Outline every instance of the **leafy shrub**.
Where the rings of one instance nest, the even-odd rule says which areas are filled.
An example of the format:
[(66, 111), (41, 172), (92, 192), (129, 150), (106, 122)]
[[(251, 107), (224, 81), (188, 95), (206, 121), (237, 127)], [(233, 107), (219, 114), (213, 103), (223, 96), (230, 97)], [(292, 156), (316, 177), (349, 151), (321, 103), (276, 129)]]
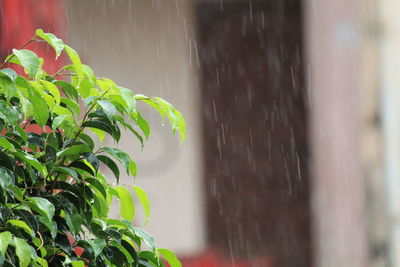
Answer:
[[(149, 123), (141, 116), (136, 104), (140, 101), (151, 106), (170, 121), (174, 133), (178, 130), (182, 142), (185, 137), (185, 123), (181, 113), (165, 100), (156, 97), (152, 98), (137, 94), (116, 84), (110, 79), (96, 77), (90, 67), (81, 63), (78, 53), (52, 34), (37, 30), (36, 35), (19, 50), (15, 49), (0, 67), (0, 266), (152, 266), (163, 267), (162, 256), (173, 266), (182, 266), (171, 250), (157, 248), (152, 237), (142, 229), (133, 225), (135, 206), (128, 186), (119, 185), (120, 171), (117, 162), (123, 166), (125, 173), (136, 176), (136, 164), (127, 153), (115, 147), (106, 147), (92, 139), (97, 136), (101, 142), (108, 134), (117, 144), (121, 136), (121, 127), (131, 132), (143, 146), (150, 135)], [(72, 63), (61, 68), (57, 73), (51, 75), (42, 70), (43, 60), (33, 52), (24, 48), (27, 44), (37, 41), (48, 43), (56, 51), (56, 59), (64, 50)], [(149, 201), (145, 192), (135, 184), (133, 189), (141, 203), (148, 221), (150, 213)], [(108, 213), (113, 197), (120, 201), (120, 220), (108, 218)], [(9, 62), (22, 66), (26, 75), (22, 76), (11, 68), (4, 68)], [(112, 177), (106, 177), (101, 170), (107, 167), (116, 179), (116, 186), (110, 183)], [(41, 129), (42, 134), (26, 131), (33, 125)]]

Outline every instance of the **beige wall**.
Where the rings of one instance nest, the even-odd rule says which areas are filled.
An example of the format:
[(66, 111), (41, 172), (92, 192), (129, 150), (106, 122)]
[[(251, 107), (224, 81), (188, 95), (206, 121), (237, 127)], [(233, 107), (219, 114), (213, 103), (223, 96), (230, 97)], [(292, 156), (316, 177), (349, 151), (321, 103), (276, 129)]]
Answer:
[[(151, 120), (153, 126), (150, 140), (141, 154), (138, 142), (132, 136), (124, 137), (120, 146), (129, 151), (138, 164), (137, 183), (148, 192), (152, 206), (152, 215), (150, 223), (144, 228), (156, 237), (157, 246), (170, 248), (181, 254), (194, 253), (202, 249), (205, 241), (202, 190), (200, 131), (200, 114), (201, 110), (196, 76), (197, 66), (191, 14), (186, 0), (142, 0), (138, 1), (118, 0), (67, 0), (67, 10), (70, 44), (82, 54), (83, 61), (91, 65), (98, 76), (109, 77), (122, 86), (132, 89), (136, 93), (143, 93), (150, 96), (160, 96), (174, 103), (184, 114), (188, 126), (187, 139), (182, 147), (178, 147), (179, 139), (171, 135), (168, 125), (161, 127), (159, 115), (147, 110), (144, 115)], [(133, 184), (133, 179), (124, 177), (123, 182)]]
[(306, 10), (306, 41), (308, 57), (310, 68), (309, 78), (312, 101), (311, 109), (312, 171), (312, 195), (314, 250), (314, 265), (320, 267), (341, 267), (345, 266), (360, 267), (367, 267), (368, 253), (366, 230), (365, 193), (365, 181), (362, 174), (360, 153), (361, 147), (361, 88), (361, 57), (362, 46), (360, 32), (360, 13), (361, 1), (334, 0), (336, 1), (323, 0), (317, 1), (309, 0)]

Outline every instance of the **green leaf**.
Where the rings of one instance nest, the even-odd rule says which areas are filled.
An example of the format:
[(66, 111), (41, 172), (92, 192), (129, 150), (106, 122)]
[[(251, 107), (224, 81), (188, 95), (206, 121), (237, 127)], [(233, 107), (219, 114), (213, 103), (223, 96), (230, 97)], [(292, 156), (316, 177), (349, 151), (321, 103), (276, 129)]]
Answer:
[(69, 114), (63, 114), (59, 116), (58, 116), (53, 119), (52, 125), (52, 129), (54, 130), (60, 126), (67, 118), (71, 118), (71, 115)]
[(16, 124), (15, 129), (18, 133), (21, 138), (22, 138), (25, 143), (28, 141), (28, 137), (26, 133), (23, 128), (18, 125), (17, 126)]
[(68, 167), (72, 167), (77, 168), (86, 172), (92, 175), (93, 176), (95, 176), (95, 171), (91, 165), (90, 164), (90, 163), (85, 160), (77, 160), (68, 165), (70, 166)]
[(186, 137), (186, 124), (181, 113), (173, 107), (170, 103), (165, 100), (161, 98), (155, 97), (156, 102), (159, 104), (164, 111), (170, 121), (173, 132), (174, 135), (177, 129), (178, 130), (180, 134), (181, 138), (181, 145), (182, 143)]
[(184, 143), (183, 142), (186, 138), (186, 123), (184, 119), (182, 114), (177, 110), (174, 110), (174, 113), (176, 117), (176, 125), (177, 129), (179, 132), (181, 137), (181, 141), (180, 144)]
[(4, 96), (8, 99), (9, 99), (17, 94), (17, 89), (14, 82), (9, 79), (8, 77), (0, 75), (0, 93), (4, 94)]
[(73, 266), (71, 267), (84, 267), (85, 265), (84, 261), (72, 261), (68, 262)]
[(107, 193), (105, 188), (103, 184), (96, 179), (92, 178), (86, 178), (85, 181), (92, 185), (95, 188), (103, 195), (104, 199), (107, 199)]
[(77, 74), (78, 80), (78, 84), (82, 81), (84, 74), (83, 68), (82, 65), (80, 58), (78, 54), (74, 49), (67, 45), (64, 45), (65, 50), (67, 53), (74, 67)]
[(65, 149), (62, 150), (57, 153), (57, 157), (60, 158), (64, 157), (65, 156), (81, 154), (86, 152), (90, 152), (91, 150), (91, 148), (86, 144), (80, 144), (78, 145), (74, 145)]
[(48, 264), (46, 260), (42, 258), (38, 257), (36, 258), (36, 262), (42, 266), (43, 267), (48, 267)]
[(33, 115), (38, 125), (42, 126), (46, 125), (47, 121), (49, 117), (48, 107), (46, 102), (40, 94), (35, 90), (30, 90), (29, 92), (30, 96), (29, 94), (30, 101), (33, 106)]
[(158, 254), (159, 254), (157, 251), (157, 253), (145, 250), (143, 250), (139, 252), (139, 257), (145, 260), (140, 260), (140, 267), (165, 267), (164, 263), (161, 261)]
[(117, 180), (118, 183), (119, 181), (120, 174), (118, 166), (115, 163), (115, 162), (108, 157), (103, 155), (98, 155), (100, 156), (97, 156), (99, 160), (105, 164), (113, 173)]
[(10, 81), (15, 82), (16, 79), (18, 75), (17, 74), (13, 69), (7, 68), (5, 68), (0, 70), (0, 76), (3, 76), (9, 78)]
[(119, 186), (117, 186), (114, 188), (118, 193), (120, 204), (120, 216), (124, 219), (130, 221), (134, 220), (135, 212), (135, 208), (131, 194), (126, 188)]
[(132, 112), (135, 108), (136, 104), (136, 100), (134, 95), (132, 91), (129, 89), (122, 87), (118, 87), (120, 94), (126, 103), (128, 108), (128, 113)]
[(108, 260), (112, 263), (112, 266), (127, 266), (127, 264), (128, 260), (123, 252), (118, 247), (109, 245), (103, 250), (105, 250), (105, 254), (108, 256)]
[(65, 104), (68, 109), (73, 113), (77, 114), (78, 116), (80, 113), (80, 109), (79, 105), (75, 102), (68, 98), (61, 98), (61, 103)]
[(89, 80), (85, 79), (84, 79), (78, 84), (80, 85), (76, 88), (79, 93), (82, 97), (82, 98), (86, 98), (90, 96), (90, 93), (93, 87), (93, 85)]
[(138, 259), (137, 253), (135, 247), (135, 245), (132, 239), (125, 235), (121, 241), (121, 245), (123, 246), (133, 259), (133, 260), (137, 261)]
[(161, 105), (154, 100), (153, 99), (141, 94), (136, 94), (135, 97), (136, 100), (140, 100), (153, 108), (157, 111), (158, 111), (162, 119), (163, 121), (165, 117), (165, 111)]
[(78, 233), (82, 231), (81, 226), (83, 223), (81, 216), (77, 213), (72, 213), (66, 212), (66, 222), (70, 230), (73, 235), (77, 235)]
[(27, 267), (31, 261), (32, 255), (32, 250), (28, 243), (24, 240), (20, 238), (16, 237), (13, 238), (15, 246), (16, 254), (19, 260), (19, 266), (23, 267)]
[(75, 87), (69, 83), (64, 81), (55, 81), (53, 82), (56, 86), (60, 86), (61, 88), (61, 89), (67, 97), (72, 99), (76, 101), (78, 101), (78, 93)]
[(46, 166), (44, 166), (36, 159), (29, 154), (24, 153), (26, 152), (20, 151), (15, 152), (15, 154), (16, 156), (30, 165), (39, 171), (43, 176), (43, 177), (47, 176), (48, 172), (47, 171)]
[(69, 109), (59, 105), (55, 105), (53, 109), (52, 110), (53, 113), (60, 116), (63, 115), (69, 115), (69, 117), (66, 117), (68, 119), (69, 118), (69, 121), (74, 121), (72, 120), (73, 116), (72, 113)]
[(0, 147), (4, 148), (2, 149), (10, 150), (14, 150), (14, 145), (13, 145), (8, 141), (6, 137), (0, 137)]
[(122, 117), (117, 115), (117, 116), (114, 117), (117, 121), (127, 129), (134, 134), (141, 144), (142, 150), (144, 146), (144, 142), (143, 138), (130, 124), (126, 123)]
[(83, 133), (80, 133), (78, 137), (79, 139), (83, 141), (87, 144), (88, 144), (91, 149), (93, 150), (94, 146), (94, 142), (92, 138), (89, 136)]
[(14, 194), (14, 197), (21, 202), (23, 202), (24, 195), (25, 191), (25, 189), (21, 188), (20, 188), (17, 186), (13, 185), (12, 189)]
[[(115, 130), (112, 126), (101, 120), (90, 120), (92, 121), (87, 121), (82, 124), (82, 127), (87, 127), (92, 128), (91, 130), (97, 129), (107, 133), (111, 135), (116, 141), (119, 141), (120, 135)], [(98, 131), (94, 131), (95, 133), (99, 135), (100, 134)]]
[(56, 37), (54, 34), (50, 33), (44, 33), (42, 29), (37, 29), (36, 31), (36, 35), (44, 40), (50, 45), (53, 47), (56, 53), (56, 60), (60, 55), (61, 53), (64, 48), (64, 44), (62, 40)]
[(31, 78), (37, 76), (35, 75), (39, 72), (40, 66), (40, 62), (38, 56), (33, 52), (29, 50), (23, 49), (21, 50), (13, 49), (13, 53), (18, 59), (20, 63), (25, 69), (28, 74)]
[(107, 147), (103, 147), (101, 150), (108, 153), (109, 154), (119, 161), (125, 167), (126, 171), (129, 175), (130, 172), (132, 175), (136, 175), (136, 166), (134, 162), (133, 162), (128, 154), (120, 150), (121, 149)]
[(163, 248), (159, 248), (161, 249), (157, 249), (158, 252), (162, 254), (162, 255), (168, 263), (169, 263), (170, 267), (182, 267), (182, 265), (181, 263), (176, 256), (175, 253), (170, 250)]
[(152, 236), (142, 229), (136, 227), (132, 227), (132, 230), (133, 228), (135, 234), (142, 239), (143, 239), (147, 246), (153, 250), (154, 252), (156, 247), (154, 239)]
[(147, 139), (149, 138), (150, 134), (150, 127), (147, 121), (143, 118), (138, 110), (135, 110), (132, 114), (131, 116), (137, 125), (141, 130)]
[(94, 251), (95, 259), (101, 254), (104, 248), (107, 244), (105, 240), (101, 239), (95, 239), (91, 240), (86, 241), (89, 243), (93, 250)]
[(129, 171), (131, 174), (131, 175), (135, 177), (137, 173), (137, 170), (136, 163), (131, 160), (129, 162), (129, 167), (128, 165)]
[(48, 200), (44, 198), (36, 197), (31, 197), (27, 199), (29, 200), (26, 204), (32, 209), (41, 215), (45, 218), (47, 223), (51, 223), (52, 220), (55, 212), (55, 208), (53, 204)]
[(148, 222), (150, 217), (150, 204), (148, 196), (146, 192), (141, 188), (135, 185), (134, 184), (133, 188), (143, 208), (145, 215), (145, 222), (144, 224), (145, 226)]
[(12, 238), (12, 236), (10, 232), (6, 231), (0, 233), (0, 252), (3, 257), (5, 256), (5, 251), (6, 251), (9, 244)]
[(60, 103), (61, 98), (59, 90), (56, 85), (50, 82), (46, 81), (42, 81), (43, 85), (45, 86), (46, 90), (50, 92), (54, 99), (57, 104), (61, 104)]
[(18, 124), (19, 118), (19, 112), (9, 104), (3, 101), (0, 101), (0, 118), (4, 120), (7, 123), (15, 125)]
[(53, 171), (66, 174), (72, 177), (76, 180), (77, 180), (79, 175), (78, 174), (76, 171), (70, 168), (66, 167), (61, 167), (57, 166), (53, 168)]
[(112, 121), (114, 116), (116, 112), (116, 110), (115, 106), (108, 101), (104, 100), (100, 100), (97, 102), (98, 106), (99, 104), (107, 116), (110, 121)]
[(93, 168), (96, 174), (98, 172), (99, 166), (99, 161), (97, 157), (94, 153), (90, 152), (86, 152), (88, 153), (84, 153), (84, 157), (85, 157), (88, 163), (90, 163), (90, 164)]
[(27, 233), (31, 236), (33, 237), (34, 236), (34, 232), (26, 223), (26, 222), (19, 220), (15, 220), (11, 219), (6, 222), (14, 226), (21, 228)]
[(46, 103), (49, 108), (52, 109), (56, 104), (55, 100), (50, 94), (46, 92), (45, 88), (41, 83), (37, 82), (30, 82), (31, 86), (43, 99)]
[(89, 80), (94, 84), (96, 84), (96, 80), (97, 80), (96, 76), (95, 76), (93, 71), (88, 65), (82, 64), (83, 69), (84, 73)]
[(2, 167), (0, 167), (0, 187), (4, 189), (10, 186), (10, 185), (14, 183), (14, 176), (11, 171)]

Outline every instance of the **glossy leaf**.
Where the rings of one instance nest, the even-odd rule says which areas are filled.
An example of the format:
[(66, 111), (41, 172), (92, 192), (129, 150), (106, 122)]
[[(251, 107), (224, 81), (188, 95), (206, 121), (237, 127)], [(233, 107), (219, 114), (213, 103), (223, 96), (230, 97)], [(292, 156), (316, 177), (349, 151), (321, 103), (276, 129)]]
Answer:
[(32, 255), (32, 249), (26, 241), (20, 238), (16, 237), (13, 238), (13, 239), (15, 246), (15, 251), (17, 256), (19, 260), (19, 266), (23, 267), (27, 267), (31, 261)]
[(52, 126), (51, 126), (53, 130), (54, 130), (60, 126), (64, 121), (71, 117), (71, 115), (69, 114), (63, 114), (59, 116), (58, 116), (53, 119)]
[(33, 230), (26, 224), (27, 223), (21, 220), (17, 220), (11, 219), (13, 220), (9, 220), (6, 222), (14, 226), (21, 228), (27, 233), (31, 236), (32, 236), (33, 238), (34, 234)]
[(80, 144), (78, 145), (74, 145), (70, 147), (66, 148), (62, 150), (57, 153), (57, 157), (60, 158), (71, 155), (81, 154), (92, 151), (91, 150), (91, 149), (88, 145), (84, 144)]
[(13, 69), (7, 68), (5, 68), (0, 70), (0, 76), (7, 77), (11, 82), (15, 82), (18, 75), (17, 74)]
[(66, 174), (72, 177), (76, 180), (78, 179), (78, 173), (74, 170), (70, 168), (66, 167), (63, 167), (57, 166), (53, 168), (53, 171)]
[(13, 150), (14, 148), (14, 146), (4, 137), (0, 137), (0, 147), (6, 150), (11, 150), (9, 149)]
[(115, 162), (108, 157), (103, 155), (98, 155), (100, 156), (97, 156), (99, 160), (107, 166), (113, 173), (117, 180), (118, 183), (120, 175), (120, 174), (118, 166), (115, 163)]
[(65, 50), (67, 53), (74, 67), (77, 74), (78, 79), (79, 83), (83, 78), (84, 73), (82, 65), (80, 58), (78, 54), (74, 49), (67, 45), (64, 45)]
[(170, 250), (164, 248), (160, 249), (162, 248), (156, 250), (158, 251), (158, 252), (162, 254), (162, 255), (168, 263), (169, 263), (170, 267), (182, 267), (182, 265), (181, 263), (176, 256), (175, 253)]
[(36, 261), (39, 265), (40, 263), (40, 266), (44, 267), (48, 267), (48, 264), (46, 260), (42, 258), (38, 257), (37, 256)]
[(64, 44), (62, 40), (56, 37), (54, 34), (50, 33), (44, 33), (42, 29), (38, 29), (37, 31), (36, 29), (36, 35), (44, 40), (50, 45), (53, 47), (56, 53), (56, 59), (59, 57), (64, 48)]
[(125, 167), (126, 171), (129, 175), (130, 172), (132, 175), (136, 175), (136, 167), (135, 163), (131, 160), (130, 156), (125, 152), (124, 152), (117, 148), (103, 147), (102, 150), (103, 151), (107, 152), (109, 154), (119, 161)]
[(146, 225), (148, 223), (150, 216), (150, 202), (147, 194), (143, 189), (138, 186), (134, 185), (133, 188), (143, 208), (145, 216), (145, 221), (144, 225)]
[(133, 92), (129, 89), (122, 87), (119, 86), (118, 88), (120, 94), (126, 103), (126, 104), (128, 108), (128, 113), (132, 112), (135, 109), (136, 105), (136, 101)]
[(27, 204), (34, 210), (45, 218), (49, 224), (52, 220), (54, 215), (55, 209), (54, 205), (48, 200), (44, 198), (36, 197), (30, 197)]
[(0, 232), (0, 252), (3, 257), (5, 256), (5, 252), (9, 244), (12, 239), (12, 236), (10, 232), (6, 231), (2, 232)]
[(92, 185), (95, 188), (103, 195), (104, 199), (107, 199), (107, 194), (106, 190), (104, 186), (101, 182), (96, 179), (92, 178), (86, 178), (85, 181)]
[(53, 83), (46, 81), (42, 81), (42, 83), (45, 87), (46, 90), (50, 92), (54, 99), (57, 104), (60, 104), (61, 98), (59, 90)]
[(23, 161), (30, 165), (36, 169), (44, 176), (46, 176), (48, 172), (47, 171), (46, 167), (44, 166), (36, 159), (29, 154), (26, 153), (22, 151), (19, 151), (15, 152), (15, 155)]
[(14, 180), (14, 176), (10, 170), (6, 169), (7, 168), (0, 167), (0, 187), (4, 189), (8, 187), (12, 184), (13, 184)]
[(113, 118), (116, 112), (116, 110), (115, 106), (108, 101), (104, 100), (100, 100), (96, 103), (101, 106), (103, 110), (109, 119), (109, 120), (113, 120)]
[(153, 250), (154, 251), (155, 251), (156, 247), (154, 239), (152, 236), (142, 229), (136, 227), (132, 227), (133, 230), (136, 235), (143, 239), (147, 246)]
[(4, 120), (7, 123), (13, 124), (17, 124), (19, 120), (19, 112), (9, 104), (5, 102), (0, 100), (0, 118)]
[(23, 49), (19, 50), (15, 49), (13, 49), (13, 53), (19, 61), (19, 63), (23, 66), (30, 77), (35, 77), (38, 72), (39, 72), (40, 66), (40, 62), (38, 56), (33, 52), (29, 50)]
[(147, 121), (143, 118), (138, 110), (135, 111), (131, 113), (133, 114), (131, 115), (137, 125), (141, 130), (147, 139), (150, 137), (150, 127)]
[(48, 107), (46, 102), (40, 94), (35, 90), (30, 90), (30, 101), (33, 107), (33, 115), (38, 125), (43, 126), (46, 124), (49, 117)]
[(70, 261), (70, 263), (72, 266), (73, 267), (84, 267), (85, 265), (84, 261)]
[(54, 81), (53, 83), (57, 86), (59, 86), (64, 94), (68, 97), (76, 101), (78, 101), (78, 93), (75, 87), (69, 83), (64, 81)]
[(135, 215), (135, 208), (132, 197), (128, 189), (125, 188), (120, 186), (117, 186), (114, 188), (118, 193), (120, 205), (120, 214), (121, 218), (130, 221), (132, 221)]
[(87, 121), (82, 124), (82, 127), (88, 127), (97, 129), (105, 132), (109, 134), (117, 141), (119, 141), (119, 137), (120, 137), (114, 130), (111, 126), (103, 121), (99, 120), (90, 120), (92, 121)]
[(107, 244), (105, 240), (101, 239), (95, 239), (91, 240), (88, 240), (88, 242), (92, 248), (94, 252), (95, 258), (97, 258), (102, 252), (104, 248)]
[(144, 141), (142, 136), (129, 124), (125, 122), (123, 118), (119, 116), (114, 116), (115, 119), (122, 125), (132, 133), (134, 134), (141, 144), (143, 150), (144, 145)]
[(176, 131), (180, 131), (179, 132), (181, 136), (181, 145), (182, 143), (186, 137), (186, 124), (181, 113), (174, 108), (170, 103), (165, 100), (161, 98), (155, 97), (156, 102), (159, 104), (164, 111), (170, 122), (174, 135)]

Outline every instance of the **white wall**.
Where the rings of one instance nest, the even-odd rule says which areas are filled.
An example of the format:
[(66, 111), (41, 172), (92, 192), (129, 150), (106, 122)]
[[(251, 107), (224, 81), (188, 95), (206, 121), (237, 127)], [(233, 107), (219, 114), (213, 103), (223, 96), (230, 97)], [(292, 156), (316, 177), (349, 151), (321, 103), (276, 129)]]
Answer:
[[(160, 118), (157, 113), (148, 111), (144, 115), (151, 120), (153, 126), (150, 140), (141, 154), (138, 143), (133, 136), (128, 135), (121, 141), (121, 147), (129, 151), (137, 162), (138, 168), (137, 184), (143, 187), (148, 192), (152, 206), (152, 215), (150, 223), (145, 227), (155, 238), (158, 246), (170, 248), (183, 255), (198, 252), (203, 248), (205, 241), (202, 190), (202, 180), (200, 134), (200, 105), (197, 78), (196, 46), (192, 38), (193, 34), (192, 20), (188, 0), (142, 0), (138, 1), (120, 0), (66, 0), (69, 32), (69, 42), (82, 56), (83, 61), (93, 67), (97, 75), (111, 78), (120, 85), (131, 89), (136, 93), (143, 93), (150, 96), (160, 96), (173, 103), (183, 114), (186, 119), (188, 127), (187, 134), (188, 138), (182, 147), (178, 147), (179, 139), (171, 135), (168, 124), (163, 128), (160, 123)], [(133, 179), (125, 177), (122, 182), (133, 184)]]

